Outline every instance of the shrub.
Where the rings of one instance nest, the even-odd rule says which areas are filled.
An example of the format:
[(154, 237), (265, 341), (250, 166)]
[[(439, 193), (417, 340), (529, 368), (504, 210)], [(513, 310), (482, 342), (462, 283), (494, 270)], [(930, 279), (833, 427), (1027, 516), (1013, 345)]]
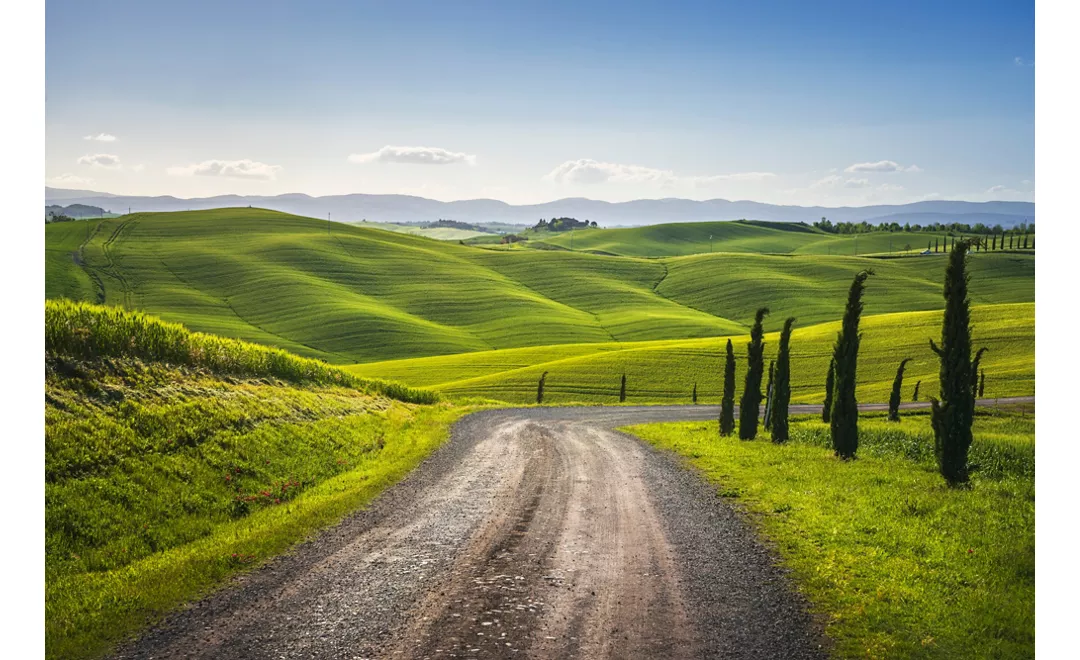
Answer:
[(771, 409), (771, 424), (772, 438), (774, 442), (786, 442), (789, 436), (788, 413), (791, 393), (790, 380), (790, 341), (795, 318), (787, 318), (780, 335)]
[(899, 412), (899, 408), (901, 397), (901, 391), (905, 367), (907, 363), (911, 361), (911, 358), (904, 358), (901, 362), (898, 368), (893, 384), (889, 401), (888, 420), (897, 422), (900, 421)]
[(735, 363), (732, 341), (728, 338), (726, 348), (726, 355), (724, 375), (724, 383), (721, 406), (720, 425), (720, 433), (724, 436), (730, 436), (734, 430)]
[(845, 460), (854, 459), (858, 444), (858, 413), (856, 397), (856, 377), (858, 353), (861, 336), (859, 332), (859, 323), (863, 306), (862, 299), (866, 279), (873, 274), (873, 270), (864, 270), (856, 275), (851, 285), (842, 324), (834, 349), (835, 371), (835, 379), (830, 426), (835, 454)]
[(751, 332), (751, 340), (748, 344), (748, 368), (742, 398), (740, 404), (739, 427), (739, 439), (750, 440), (756, 437), (762, 394), (760, 389), (764, 369), (763, 358), (764, 348), (762, 323), (769, 310), (763, 307), (757, 310)]

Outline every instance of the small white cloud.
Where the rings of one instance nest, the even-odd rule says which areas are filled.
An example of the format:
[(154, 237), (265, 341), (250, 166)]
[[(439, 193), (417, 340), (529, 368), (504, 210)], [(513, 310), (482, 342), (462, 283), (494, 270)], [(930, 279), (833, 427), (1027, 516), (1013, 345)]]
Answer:
[(1034, 67), (1035, 64), (1034, 60), (1027, 60), (1018, 56), (1014, 58), (1014, 63), (1016, 66), (1029, 67)]
[(96, 135), (87, 135), (82, 139), (86, 140), (104, 142), (113, 142), (117, 140), (117, 137), (113, 135), (105, 133), (100, 133)]
[(580, 159), (563, 162), (544, 178), (561, 183), (593, 184), (607, 182), (630, 183), (650, 183), (669, 184), (674, 182), (676, 178), (673, 172), (635, 165), (630, 165), (602, 162), (591, 159)]
[(1003, 185), (995, 185), (986, 190), (987, 193), (997, 193), (1004, 192), (1008, 189)]
[(851, 178), (843, 182), (843, 187), (848, 188), (865, 188), (870, 187), (870, 183), (868, 179), (862, 178), (859, 179)]
[(901, 169), (900, 165), (894, 161), (888, 160), (883, 160), (875, 162), (855, 163), (844, 170), (849, 173), (868, 172), (895, 172)]
[(463, 163), (474, 165), (476, 161), (475, 155), (458, 152), (452, 152), (441, 148), (427, 147), (393, 146), (387, 145), (374, 152), (361, 154), (351, 154), (348, 158), (349, 162), (356, 163), (389, 162), (394, 163), (440, 165)]
[(174, 176), (217, 176), (247, 179), (272, 180), (276, 178), (276, 174), (282, 167), (277, 165), (271, 165), (246, 159), (232, 161), (214, 160), (209, 160), (186, 166), (176, 166), (167, 168), (167, 174)]
[(94, 154), (92, 155), (85, 155), (76, 160), (78, 164), (108, 169), (118, 169), (121, 165), (119, 157), (111, 154)]
[(897, 192), (902, 191), (905, 189), (903, 185), (885, 183), (887, 184), (882, 184), (876, 187), (875, 191), (884, 193), (889, 192)]
[(663, 170), (644, 166), (597, 161), (593, 159), (585, 158), (563, 162), (543, 178), (556, 182), (570, 184), (625, 183), (653, 184), (663, 186), (683, 184), (699, 187), (706, 187), (725, 182), (753, 182), (765, 180), (777, 176), (770, 172), (746, 172), (704, 176), (681, 176), (669, 170)]
[(923, 171), (923, 169), (917, 165), (913, 164), (904, 169), (904, 171), (914, 173), (918, 173)]
[(70, 173), (64, 173), (46, 180), (46, 183), (53, 187), (65, 187), (89, 184), (93, 182), (92, 178), (83, 177)]

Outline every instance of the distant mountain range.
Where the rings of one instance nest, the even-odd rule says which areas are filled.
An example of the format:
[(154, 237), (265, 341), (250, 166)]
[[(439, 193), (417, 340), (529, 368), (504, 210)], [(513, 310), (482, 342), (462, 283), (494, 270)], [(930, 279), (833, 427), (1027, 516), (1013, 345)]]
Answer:
[(570, 217), (595, 221), (602, 226), (628, 226), (680, 222), (716, 221), (742, 219), (811, 223), (825, 216), (834, 222), (892, 222), (905, 223), (960, 222), (970, 224), (1013, 226), (1021, 222), (1034, 222), (1035, 203), (998, 201), (978, 202), (933, 200), (901, 205), (880, 205), (860, 207), (808, 207), (777, 205), (750, 201), (666, 199), (646, 199), (616, 203), (580, 198), (569, 198), (533, 205), (511, 205), (498, 200), (484, 199), (443, 202), (415, 196), (354, 194), (314, 197), (300, 193), (265, 196), (228, 195), (186, 199), (169, 196), (126, 196), (92, 191), (60, 189), (45, 187), (45, 203), (83, 204), (100, 207), (113, 212), (200, 210), (215, 208), (252, 206), (318, 218), (327, 218), (342, 222), (428, 222), (444, 219), (473, 223), (497, 222), (533, 225), (541, 218)]

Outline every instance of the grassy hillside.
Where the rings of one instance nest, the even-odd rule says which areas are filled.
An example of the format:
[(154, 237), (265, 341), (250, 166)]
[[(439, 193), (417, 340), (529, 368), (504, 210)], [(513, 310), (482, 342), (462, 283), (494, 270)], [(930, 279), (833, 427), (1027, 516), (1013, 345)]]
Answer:
[[(776, 256), (725, 253), (662, 259), (619, 258), (558, 250), (496, 251), (256, 209), (241, 209), (133, 215), (101, 221), (85, 245), (63, 225), (46, 227), (48, 296), (96, 300), (94, 280), (100, 280), (105, 302), (145, 310), (200, 331), (252, 341), (341, 364), (542, 345), (712, 337), (744, 331), (758, 303), (774, 308), (768, 327), (775, 330), (789, 312), (807, 324), (837, 319), (852, 274), (868, 266), (878, 270), (867, 305), (867, 314), (941, 308), (942, 256), (884, 260), (846, 257)], [(1024, 302), (1034, 300), (1034, 258), (1026, 255), (980, 254), (972, 258), (976, 302)], [(820, 234), (727, 223), (737, 230), (820, 238)]]
[(398, 386), (365, 381), (325, 365), (268, 348), (197, 334), (139, 315), (93, 306), (46, 302), (45, 477), (46, 645), (49, 658), (80, 658), (100, 655), (109, 645), (235, 573), (254, 566), (366, 502), (407, 473), (446, 438), (450, 424), (466, 410), (444, 404), (418, 405), (409, 401), (432, 401), (431, 394)]
[[(367, 377), (390, 378), (417, 386), (433, 387), (450, 396), (477, 396), (516, 403), (535, 402), (536, 383), (543, 371), (549, 372), (545, 387), (545, 403), (581, 402), (617, 403), (621, 374), (627, 373), (628, 403), (689, 403), (694, 382), (698, 385), (699, 403), (718, 403), (722, 389), (722, 358), (726, 337), (690, 340), (562, 345), (364, 364), (347, 367), (350, 372)], [(860, 351), (858, 395), (862, 401), (886, 402), (899, 360), (913, 357), (906, 370), (904, 400), (910, 400), (915, 383), (921, 379), (921, 400), (937, 394), (938, 361), (928, 347), (928, 338), (940, 339), (941, 312), (907, 312), (863, 317), (863, 339)], [(974, 344), (991, 348), (983, 358), (987, 397), (1034, 395), (1034, 354), (1035, 322), (1033, 302), (973, 307)], [(792, 341), (792, 402), (820, 404), (824, 393), (824, 377), (840, 321), (796, 328)], [(742, 391), (748, 335), (732, 337), (736, 351), (738, 391)], [(766, 359), (774, 358), (779, 336), (775, 332), (766, 335)], [(867, 286), (868, 309), (874, 289)]]
[(88, 271), (80, 266), (81, 254), (81, 246), (89, 240), (98, 226), (98, 221), (94, 220), (46, 224), (45, 276), (46, 298), (67, 298), (91, 301), (97, 300), (97, 291)]
[(826, 233), (812, 227), (794, 224), (735, 221), (718, 222), (675, 223), (626, 228), (578, 230), (571, 238), (569, 233), (531, 235), (531, 242), (540, 242), (581, 251), (640, 257), (666, 257), (719, 252), (781, 254), (843, 255), (848, 256), (911, 253), (923, 251), (934, 238), (944, 239), (944, 234), (916, 232), (876, 233), (857, 235), (837, 235)]

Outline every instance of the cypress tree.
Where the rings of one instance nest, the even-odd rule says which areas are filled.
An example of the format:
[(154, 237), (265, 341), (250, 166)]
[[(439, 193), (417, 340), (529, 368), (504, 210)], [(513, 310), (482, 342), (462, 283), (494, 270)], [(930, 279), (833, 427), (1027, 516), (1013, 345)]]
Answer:
[(971, 430), (974, 411), (974, 401), (971, 354), (970, 313), (966, 267), (967, 243), (958, 243), (950, 253), (945, 275), (944, 290), (945, 305), (940, 348), (931, 338), (930, 347), (940, 358), (940, 399), (931, 398), (932, 412), (931, 421), (935, 436), (935, 453), (941, 474), (950, 486), (968, 482), (967, 458), (972, 440)]
[(825, 384), (825, 397), (822, 409), (822, 421), (825, 423), (830, 423), (832, 409), (833, 393), (835, 382), (835, 358), (831, 358), (828, 369)]
[(889, 401), (888, 417), (889, 421), (900, 421), (899, 412), (899, 408), (901, 397), (901, 391), (905, 367), (912, 358), (904, 358), (901, 362), (898, 368), (894, 381)]
[(978, 397), (983, 399), (985, 390), (985, 371), (981, 369), (980, 374), (980, 378), (978, 390)]
[(932, 241), (928, 240), (928, 244), (927, 251), (929, 252), (931, 249), (931, 242)]
[(536, 403), (539, 404), (543, 403), (545, 380), (548, 373), (546, 370), (541, 376), (538, 383), (536, 399)]
[(774, 379), (776, 363), (770, 360), (769, 375), (766, 390), (766, 400), (763, 421), (763, 427), (767, 430), (772, 430), (772, 420), (771, 416), (772, 412)]
[(981, 396), (978, 391), (979, 385), (979, 380), (980, 364), (983, 354), (990, 349), (983, 347), (976, 352), (976, 356), (972, 362), (971, 375), (971, 389), (973, 402), (977, 398), (977, 394)]
[(1014, 246), (1014, 234), (1010, 233), (1009, 236), (1009, 249), (1012, 250)]
[(745, 440), (753, 440), (756, 436), (762, 397), (761, 384), (764, 369), (763, 358), (764, 348), (762, 322), (769, 309), (764, 307), (757, 310), (751, 332), (751, 341), (747, 344), (748, 354), (748, 368), (743, 393), (740, 404), (739, 427), (739, 438)]
[(863, 307), (862, 299), (866, 279), (873, 274), (873, 270), (864, 270), (856, 275), (851, 285), (841, 328), (834, 347), (835, 371), (835, 382), (830, 425), (832, 441), (835, 454), (845, 460), (854, 459), (858, 444), (858, 413), (855, 389), (858, 353), (860, 341), (859, 323)]
[(621, 379), (619, 398), (620, 403), (625, 402), (626, 398), (626, 376), (623, 372)]
[(916, 383), (913, 394), (912, 401), (916, 403), (919, 399), (919, 391), (921, 383), (921, 380)]
[(695, 406), (698, 402), (697, 393), (697, 383), (695, 382), (693, 386), (692, 395), (692, 402)]
[(938, 253), (939, 251), (939, 239), (935, 237), (934, 242), (934, 253)]
[(791, 393), (790, 384), (790, 339), (795, 318), (787, 318), (780, 335), (771, 415), (771, 428), (773, 442), (786, 442), (789, 438), (788, 413)]
[(728, 338), (726, 349), (726, 355), (724, 375), (724, 383), (721, 406), (720, 431), (722, 436), (729, 436), (733, 433), (735, 425), (734, 416), (735, 374), (735, 361), (732, 343)]

